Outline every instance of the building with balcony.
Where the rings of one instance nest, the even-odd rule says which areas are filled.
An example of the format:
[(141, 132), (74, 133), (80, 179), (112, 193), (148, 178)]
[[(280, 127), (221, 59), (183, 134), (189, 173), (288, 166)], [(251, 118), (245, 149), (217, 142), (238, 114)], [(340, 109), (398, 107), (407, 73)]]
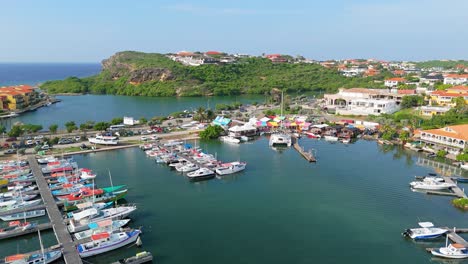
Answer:
[(444, 78), (444, 84), (445, 84), (457, 85), (468, 84), (468, 74), (447, 74)]
[(453, 99), (458, 97), (462, 97), (464, 98), (466, 103), (468, 104), (468, 86), (455, 86), (445, 90), (441, 90), (435, 91), (431, 93), (431, 104), (435, 104), (443, 106), (455, 106)]
[(464, 124), (462, 125), (448, 126), (443, 128), (437, 129), (424, 130), (420, 131), (420, 140), (430, 146), (436, 150), (444, 150), (449, 153), (457, 155), (467, 148), (468, 134), (468, 124)]

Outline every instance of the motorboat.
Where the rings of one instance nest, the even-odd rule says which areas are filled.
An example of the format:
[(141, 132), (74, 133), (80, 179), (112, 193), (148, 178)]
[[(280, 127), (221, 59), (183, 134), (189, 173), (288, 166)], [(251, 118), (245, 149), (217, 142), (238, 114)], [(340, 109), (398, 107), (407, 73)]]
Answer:
[(50, 162), (54, 162), (57, 161), (57, 158), (53, 157), (54, 156), (50, 156), (46, 157), (37, 159), (38, 163), (42, 165), (42, 164), (46, 164)]
[(123, 226), (127, 225), (130, 220), (131, 219), (124, 219), (120, 220), (105, 220), (88, 224), (89, 229), (87, 230), (75, 233), (74, 236), (77, 240), (88, 238), (95, 234), (100, 233), (104, 231), (111, 232), (119, 231)]
[(219, 175), (226, 175), (236, 173), (241, 171), (245, 169), (246, 165), (246, 163), (244, 162), (233, 162), (229, 163), (223, 164), (215, 169), (215, 172)]
[(428, 190), (442, 190), (451, 188), (456, 186), (456, 184), (450, 183), (433, 181), (429, 180), (425, 180), (423, 181), (414, 181), (410, 183), (410, 185), (413, 189)]
[(51, 250), (43, 253), (27, 254), (18, 254), (5, 257), (4, 262), (2, 263), (21, 264), (26, 264), (51, 263), (58, 259), (62, 257), (62, 251), (60, 250)]
[(92, 172), (92, 170), (84, 168), (79, 171), (81, 172), (80, 177), (81, 179), (86, 180), (94, 179), (96, 178), (96, 174)]
[(127, 232), (111, 233), (105, 232), (97, 234), (91, 236), (92, 241), (87, 243), (82, 244), (78, 244), (77, 249), (80, 257), (88, 257), (100, 254), (114, 250), (135, 242), (140, 235), (141, 231), (137, 229)]
[(405, 230), (402, 234), (402, 235), (410, 238), (414, 240), (421, 240), (438, 238), (448, 232), (446, 229), (445, 229), (434, 227), (433, 223), (429, 222), (421, 222), (417, 224), (421, 227), (419, 228), (414, 228)]
[(0, 208), (0, 212), (4, 212), (17, 209), (21, 209), (37, 205), (41, 203), (42, 201), (42, 199), (36, 199), (36, 200), (17, 202), (17, 203)]
[(82, 188), (77, 192), (62, 196), (57, 196), (57, 199), (61, 201), (69, 201), (69, 202), (82, 200), (87, 197), (90, 197), (100, 195), (104, 193), (104, 190), (102, 189), (92, 189), (88, 187), (83, 187), (85, 188)]
[(176, 170), (179, 172), (191, 172), (199, 169), (199, 166), (195, 164), (191, 163), (189, 163), (185, 165), (180, 167), (176, 167)]
[(117, 220), (122, 219), (126, 217), (138, 208), (135, 206), (119, 206), (119, 207), (100, 210), (93, 208), (87, 209), (81, 212), (77, 213), (68, 213), (68, 216), (71, 218), (68, 226), (68, 230), (72, 233), (83, 231), (89, 229), (88, 224), (98, 221), (111, 219), (112, 220)]
[(15, 233), (21, 231), (25, 231), (30, 229), (34, 229), (37, 227), (37, 223), (26, 222), (22, 222), (18, 220), (16, 220), (8, 223), (8, 226), (4, 228), (0, 228), (0, 238), (5, 235), (12, 234), (10, 233)]
[(308, 138), (319, 139), (321, 138), (321, 135), (310, 132), (305, 132), (305, 133)]
[(270, 146), (285, 146), (290, 147), (292, 144), (291, 136), (289, 134), (281, 133), (275, 133), (270, 136), (269, 145)]
[(240, 142), (240, 140), (236, 138), (229, 136), (221, 136), (220, 139), (222, 141), (229, 143), (239, 144)]
[(46, 213), (46, 211), (42, 209), (43, 210), (36, 210), (18, 213), (7, 215), (0, 216), (0, 219), (4, 221), (11, 221), (15, 220), (32, 218), (44, 216)]
[(189, 173), (188, 172), (187, 177), (191, 180), (196, 180), (207, 179), (215, 177), (215, 173), (211, 170), (206, 168), (201, 168), (197, 170)]
[(436, 248), (431, 250), (431, 254), (438, 257), (455, 259), (459, 259), (468, 258), (468, 249), (464, 245), (456, 243), (450, 244), (448, 244), (448, 235), (446, 239), (446, 243), (445, 247)]
[(92, 137), (88, 138), (88, 140), (91, 144), (106, 145), (117, 145), (118, 143), (118, 138), (114, 136), (105, 136), (98, 134), (94, 137)]
[(153, 257), (151, 253), (146, 251), (145, 251), (137, 253), (135, 256), (123, 259), (120, 259), (119, 261), (111, 263), (112, 264), (138, 264), (150, 262), (153, 260)]

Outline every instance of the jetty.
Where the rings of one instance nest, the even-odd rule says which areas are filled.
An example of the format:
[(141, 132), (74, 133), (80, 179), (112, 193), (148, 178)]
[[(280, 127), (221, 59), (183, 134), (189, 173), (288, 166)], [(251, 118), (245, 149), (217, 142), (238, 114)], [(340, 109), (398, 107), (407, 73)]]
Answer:
[(295, 136), (291, 135), (291, 138), (293, 142), (293, 148), (301, 154), (301, 156), (309, 162), (316, 162), (316, 159), (311, 150), (307, 151), (302, 147), (299, 145), (298, 140)]
[(451, 177), (442, 177), (446, 183), (456, 184), (455, 185), (455, 187), (451, 187), (450, 190), (453, 192), (439, 191), (425, 191), (426, 194), (439, 195), (448, 196), (452, 196), (460, 198), (468, 198), (466, 194), (454, 181)]
[[(441, 228), (447, 230), (446, 237), (447, 235), (448, 239), (455, 243), (460, 244), (466, 247), (468, 247), (468, 241), (467, 241), (457, 233), (468, 233), (468, 228), (453, 228), (443, 227)], [(430, 251), (436, 249), (434, 248), (426, 248), (426, 251), (430, 252)]]
[(70, 264), (81, 264), (83, 263), (76, 249), (75, 245), (69, 232), (63, 220), (62, 214), (60, 212), (53, 196), (52, 195), (46, 180), (34, 156), (28, 156), (28, 161), (31, 168), (36, 179), (37, 184), (42, 198), (46, 207), (49, 218), (58, 242), (63, 248), (62, 252), (65, 263)]

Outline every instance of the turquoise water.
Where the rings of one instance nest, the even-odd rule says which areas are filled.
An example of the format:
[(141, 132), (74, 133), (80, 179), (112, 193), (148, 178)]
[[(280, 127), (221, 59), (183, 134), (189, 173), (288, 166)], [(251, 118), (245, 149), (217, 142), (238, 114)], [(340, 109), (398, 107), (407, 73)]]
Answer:
[[(191, 183), (183, 176), (147, 158), (143, 152), (136, 148), (110, 152), (75, 156), (78, 163), (83, 167), (89, 167), (99, 173), (98, 182), (101, 186), (109, 185), (107, 170), (112, 171), (113, 184), (127, 184), (130, 190), (126, 201), (138, 204), (139, 210), (132, 216), (131, 227), (143, 227), (143, 249), (152, 251), (157, 257), (157, 263), (428, 263), (432, 258), (423, 249), (444, 244), (444, 239), (434, 243), (416, 243), (403, 239), (400, 234), (404, 229), (415, 226), (419, 220), (432, 221), (438, 225), (466, 227), (466, 215), (451, 206), (449, 197), (430, 196), (410, 191), (408, 184), (415, 175), (424, 175), (434, 170), (416, 165), (419, 155), (395, 149), (385, 149), (373, 142), (363, 141), (348, 145), (336, 144), (302, 138), (301, 144), (308, 148), (317, 149), (318, 164), (309, 164), (292, 149), (277, 151), (268, 148), (268, 138), (261, 138), (254, 142), (233, 146), (215, 141), (196, 143), (225, 161), (242, 160), (249, 163), (245, 172), (223, 178), (196, 183)], [(131, 247), (89, 259), (93, 263), (106, 263), (137, 252), (137, 248)], [(0, 242), (1, 251), (16, 252), (15, 242)], [(36, 245), (34, 241), (29, 241), (26, 246)]]

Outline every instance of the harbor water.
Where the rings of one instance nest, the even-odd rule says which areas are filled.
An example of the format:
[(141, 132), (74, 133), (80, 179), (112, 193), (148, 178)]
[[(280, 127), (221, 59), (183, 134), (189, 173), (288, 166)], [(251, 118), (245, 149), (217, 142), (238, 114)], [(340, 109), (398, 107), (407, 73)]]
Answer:
[[(423, 249), (445, 244), (444, 239), (431, 243), (415, 243), (400, 236), (404, 229), (416, 226), (418, 221), (433, 221), (436, 225), (447, 226), (467, 227), (466, 215), (450, 205), (450, 197), (432, 196), (410, 191), (408, 184), (417, 175), (425, 175), (434, 169), (417, 164), (423, 157), (413, 152), (379, 146), (376, 142), (363, 140), (347, 145), (301, 138), (300, 142), (306, 149), (315, 148), (318, 160), (316, 164), (307, 163), (293, 148), (277, 150), (269, 148), (267, 138), (262, 136), (258, 140), (238, 145), (231, 145), (216, 141), (192, 142), (224, 161), (242, 160), (249, 164), (244, 172), (223, 178), (194, 183), (164, 165), (157, 164), (137, 148), (75, 156), (75, 160), (83, 167), (88, 167), (98, 173), (97, 183), (101, 186), (109, 186), (108, 169), (111, 173), (114, 185), (126, 184), (130, 188), (126, 201), (137, 204), (139, 208), (131, 217), (130, 227), (143, 227), (143, 250), (152, 251), (158, 263), (376, 263), (428, 263), (432, 257)], [(21, 250), (38, 249), (37, 240), (28, 240), (32, 235), (16, 240), (1, 241), (0, 246), (2, 255), (16, 253), (18, 242)], [(136, 253), (139, 249), (134, 246), (88, 259), (91, 263), (106, 263)], [(46, 243), (53, 244), (53, 233), (45, 233)]]

